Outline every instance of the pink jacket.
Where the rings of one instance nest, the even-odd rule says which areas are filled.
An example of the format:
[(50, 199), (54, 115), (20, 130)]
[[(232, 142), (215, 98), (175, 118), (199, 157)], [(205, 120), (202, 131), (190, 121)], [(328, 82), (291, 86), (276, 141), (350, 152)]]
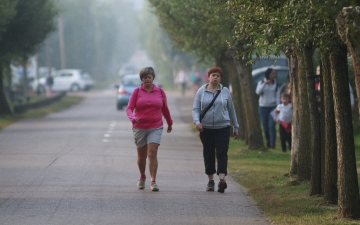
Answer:
[(135, 119), (139, 121), (135, 124), (133, 124), (133, 128), (147, 129), (160, 127), (163, 126), (162, 116), (164, 116), (169, 127), (173, 122), (171, 118), (170, 112), (167, 105), (167, 101), (165, 93), (163, 90), (154, 85), (153, 90), (149, 93), (143, 88), (143, 84), (141, 86), (133, 91), (130, 97), (126, 111), (127, 115), (132, 124)]

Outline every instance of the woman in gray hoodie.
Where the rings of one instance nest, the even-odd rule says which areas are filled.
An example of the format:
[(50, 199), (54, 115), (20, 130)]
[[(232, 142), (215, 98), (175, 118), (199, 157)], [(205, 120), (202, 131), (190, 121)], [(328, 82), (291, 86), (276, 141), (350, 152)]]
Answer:
[[(229, 145), (229, 141), (230, 127), (233, 126), (233, 139), (235, 140), (238, 135), (238, 124), (235, 111), (230, 92), (227, 88), (220, 84), (222, 76), (222, 70), (218, 67), (211, 67), (208, 72), (209, 83), (199, 88), (195, 96), (192, 113), (194, 124), (196, 125), (196, 129), (200, 132), (200, 139), (203, 145), (203, 153), (205, 168), (205, 172), (209, 179), (206, 190), (209, 191), (214, 191), (214, 187), (215, 185), (213, 176), (216, 172), (220, 180), (218, 184), (218, 192), (223, 193), (227, 186), (225, 179), (227, 172), (227, 164), (228, 158), (227, 154)], [(212, 105), (210, 104), (216, 96), (216, 98)], [(215, 157), (217, 160), (217, 169), (216, 166)]]
[(278, 104), (280, 104), (280, 89), (276, 79), (276, 71), (269, 67), (265, 73), (265, 78), (257, 83), (256, 94), (260, 95), (259, 102), (259, 109), (258, 107), (259, 114), (267, 144), (267, 147), (271, 148), (275, 148), (276, 134), (275, 123), (273, 119), (273, 115), (271, 115)]

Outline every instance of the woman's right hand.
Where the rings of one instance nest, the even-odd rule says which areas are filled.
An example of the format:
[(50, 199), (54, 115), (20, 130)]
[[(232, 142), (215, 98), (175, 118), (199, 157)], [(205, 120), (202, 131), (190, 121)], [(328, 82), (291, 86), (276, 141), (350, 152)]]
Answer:
[(199, 124), (196, 124), (196, 128), (199, 132), (203, 132), (202, 124), (201, 123), (197, 123)]

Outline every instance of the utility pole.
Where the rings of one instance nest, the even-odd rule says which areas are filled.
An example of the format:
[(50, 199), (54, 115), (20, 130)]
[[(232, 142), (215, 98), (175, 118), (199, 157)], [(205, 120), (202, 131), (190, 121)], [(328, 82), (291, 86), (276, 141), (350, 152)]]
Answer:
[(61, 69), (65, 69), (66, 68), (65, 53), (65, 47), (64, 36), (63, 19), (62, 14), (60, 14), (58, 18), (58, 22), (59, 38), (60, 57), (61, 63)]
[[(48, 37), (45, 42), (46, 59), (47, 66), (48, 68), (48, 74), (51, 74), (52, 62), (52, 56), (51, 51), (52, 51), (50, 46), (49, 39)], [(39, 77), (36, 78), (39, 79)]]

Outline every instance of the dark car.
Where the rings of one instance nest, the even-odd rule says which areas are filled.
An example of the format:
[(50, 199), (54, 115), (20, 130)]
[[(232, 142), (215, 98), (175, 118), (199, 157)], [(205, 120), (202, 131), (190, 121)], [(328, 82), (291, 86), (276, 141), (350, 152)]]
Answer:
[(269, 57), (260, 57), (255, 59), (252, 65), (252, 70), (258, 69), (263, 67), (278, 66), (283, 66), (287, 67), (288, 65), (288, 60), (285, 56), (281, 56), (275, 57), (277, 56), (273, 56)]
[(125, 107), (127, 106), (129, 99), (133, 90), (141, 85), (141, 83), (142, 83), (138, 74), (126, 74), (128, 75), (124, 75), (121, 77), (120, 84), (115, 86), (118, 90), (116, 100), (117, 98), (116, 107), (117, 105), (117, 110), (122, 110), (124, 106)]
[(270, 66), (268, 67), (264, 67), (256, 69), (252, 71), (253, 82), (255, 89), (259, 81), (264, 79), (265, 77), (265, 73), (268, 68), (273, 68), (276, 72), (276, 78), (278, 82), (279, 86), (280, 86), (286, 82), (289, 72), (289, 68), (286, 66)]
[[(253, 80), (254, 90), (256, 90), (257, 85), (259, 81), (265, 78), (265, 73), (268, 68), (273, 68), (276, 72), (276, 78), (278, 82), (279, 86), (279, 87), (286, 82), (289, 72), (289, 68), (286, 66), (265, 66), (267, 67), (263, 67), (256, 69), (252, 70), (252, 76)], [(232, 87), (230, 84), (229, 88), (231, 93), (232, 93)], [(256, 95), (258, 99), (258, 97), (260, 96)]]

